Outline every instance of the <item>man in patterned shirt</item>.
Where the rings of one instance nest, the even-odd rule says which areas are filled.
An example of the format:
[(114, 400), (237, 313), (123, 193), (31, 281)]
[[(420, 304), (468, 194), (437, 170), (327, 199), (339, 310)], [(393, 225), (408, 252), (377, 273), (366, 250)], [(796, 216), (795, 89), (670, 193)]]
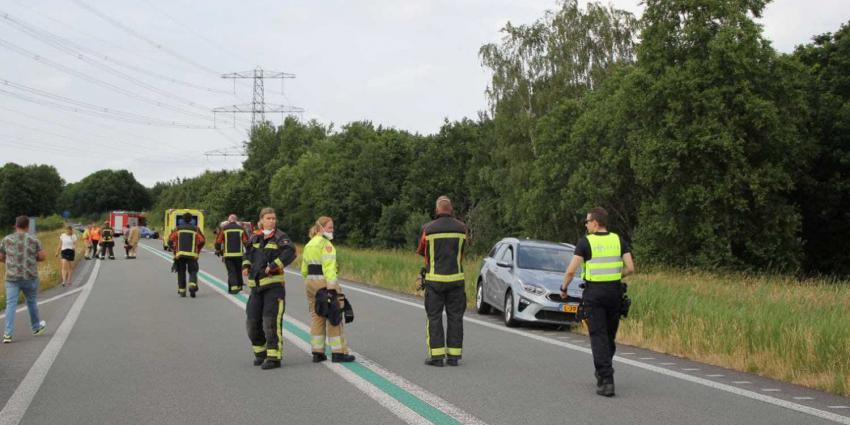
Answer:
[(30, 219), (26, 216), (18, 216), (15, 223), (15, 233), (7, 236), (0, 242), (0, 262), (6, 263), (6, 323), (3, 343), (11, 343), (14, 329), (15, 312), (20, 292), (23, 291), (30, 317), (33, 335), (43, 335), (46, 329), (46, 322), (39, 319), (37, 301), (37, 291), (39, 285), (37, 263), (46, 259), (46, 255), (39, 240), (34, 236), (28, 233)]

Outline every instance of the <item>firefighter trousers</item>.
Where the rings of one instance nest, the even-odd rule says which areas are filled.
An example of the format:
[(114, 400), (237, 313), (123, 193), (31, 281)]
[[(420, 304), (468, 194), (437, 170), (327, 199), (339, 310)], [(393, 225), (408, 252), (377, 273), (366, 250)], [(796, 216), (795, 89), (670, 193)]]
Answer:
[(184, 257), (176, 260), (177, 269), (178, 293), (185, 293), (187, 288), (187, 281), (186, 276), (188, 272), (189, 291), (196, 292), (198, 288), (197, 280), (197, 276), (199, 269), (199, 267), (197, 259)]
[[(452, 358), (461, 358), (463, 341), (463, 317), (467, 302), (464, 281), (452, 282), (437, 282), (425, 281), (425, 298), (424, 303), (428, 321), (426, 328), (426, 342), (429, 359), (434, 359), (447, 357)], [(442, 319), (444, 310), (447, 317), (446, 329), (444, 333)]]
[(247, 324), (247, 331), (255, 356), (264, 357), (280, 360), (283, 354), (282, 345), (282, 334), (283, 316), (285, 309), (285, 289), (283, 284), (272, 284), (262, 287), (252, 287), (246, 307)]
[[(309, 311), (311, 315), (311, 342), (312, 352), (324, 354), (326, 340), (333, 353), (348, 354), (348, 349), (347, 342), (343, 334), (343, 330), (344, 320), (340, 321), (339, 325), (333, 326), (327, 318), (320, 316), (316, 314), (316, 295), (317, 291), (326, 287), (326, 281), (323, 279), (306, 279), (306, 293)], [(340, 304), (340, 308), (344, 307)]]
[(237, 293), (241, 291), (243, 286), (242, 265), (243, 259), (241, 255), (237, 257), (224, 257), (223, 262), (224, 260), (228, 275), (228, 282), (229, 292), (233, 293)]
[(106, 258), (108, 254), (109, 259), (114, 259), (114, 242), (100, 242), (100, 258)]

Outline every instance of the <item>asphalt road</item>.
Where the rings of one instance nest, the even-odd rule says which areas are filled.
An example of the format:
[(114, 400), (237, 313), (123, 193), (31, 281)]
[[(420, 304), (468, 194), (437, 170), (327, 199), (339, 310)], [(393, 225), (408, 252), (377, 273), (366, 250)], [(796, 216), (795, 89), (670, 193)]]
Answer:
[(18, 312), (15, 343), (0, 347), (0, 424), (221, 424), (240, 423), (337, 424), (443, 423), (500, 424), (850, 424), (850, 400), (754, 376), (621, 345), (616, 362), (617, 396), (610, 399), (595, 395), (595, 382), (586, 337), (546, 327), (507, 329), (495, 317), (466, 312), (464, 359), (459, 367), (435, 368), (423, 365), (425, 316), (420, 300), (356, 284), (343, 284), (356, 312), (356, 321), (346, 329), (350, 344), (360, 358), (351, 365), (313, 364), (310, 358), (305, 324), (309, 322), (303, 283), (295, 273), (288, 273), (283, 368), (265, 372), (251, 365), (252, 355), (244, 324), (244, 297), (223, 295), (224, 266), (207, 252), (201, 258), (202, 284), (198, 299), (178, 298), (171, 268), (157, 243), (145, 242), (151, 249), (141, 249), (137, 260), (86, 262), (76, 284), (89, 283), (85, 288), (58, 289), (42, 295), (42, 299), (62, 297), (42, 304), (41, 311), (50, 328), (46, 336), (30, 337), (26, 312)]

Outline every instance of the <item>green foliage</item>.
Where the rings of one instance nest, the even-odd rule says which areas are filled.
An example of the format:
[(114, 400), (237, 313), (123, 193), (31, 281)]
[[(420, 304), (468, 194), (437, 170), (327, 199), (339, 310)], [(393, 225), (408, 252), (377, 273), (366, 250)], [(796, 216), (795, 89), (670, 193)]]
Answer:
[(60, 229), (63, 229), (66, 225), (64, 218), (57, 214), (53, 214), (46, 217), (40, 217), (36, 219), (36, 223), (37, 231), (48, 231)]
[(803, 218), (802, 234), (806, 251), (805, 266), (808, 271), (833, 272), (850, 276), (850, 251), (836, 248), (844, 245), (846, 235), (850, 234), (850, 24), (845, 24), (834, 34), (825, 34), (815, 37), (813, 43), (798, 48), (792, 57), (804, 67), (808, 108), (806, 129), (813, 144), (811, 148), (814, 158), (807, 167), (802, 167), (797, 196)]
[(14, 225), (14, 218), (20, 215), (37, 216), (47, 215), (57, 212), (56, 204), (61, 192), (64, 182), (54, 167), (45, 165), (31, 165), (23, 167), (13, 163), (6, 163), (0, 170), (0, 221), (0, 227), (5, 229)]
[(128, 210), (141, 211), (150, 207), (152, 203), (151, 196), (147, 189), (135, 179), (132, 173), (126, 170), (98, 170), (78, 182), (66, 185), (59, 201), (61, 209), (70, 211), (73, 216), (99, 214), (114, 210)]

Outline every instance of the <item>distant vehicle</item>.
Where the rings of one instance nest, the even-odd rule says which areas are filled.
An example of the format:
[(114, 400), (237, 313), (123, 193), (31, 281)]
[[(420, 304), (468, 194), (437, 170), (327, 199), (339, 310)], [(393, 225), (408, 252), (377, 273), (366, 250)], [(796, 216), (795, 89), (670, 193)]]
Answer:
[(140, 236), (141, 238), (152, 239), (158, 239), (159, 237), (159, 233), (149, 228), (144, 226), (139, 226), (140, 232)]
[(70, 225), (73, 229), (80, 233), (84, 233), (86, 229), (86, 226), (82, 224), (76, 223)]
[(178, 209), (169, 209), (165, 211), (162, 238), (164, 250), (168, 250), (168, 242), (171, 234), (176, 227), (183, 224), (183, 215), (187, 212), (192, 215), (191, 224), (203, 229), (204, 229), (204, 221), (205, 211), (198, 209), (189, 209), (182, 208)]
[(119, 236), (123, 234), (123, 229), (127, 226), (134, 226), (132, 225), (142, 226), (146, 225), (146, 219), (143, 213), (128, 211), (111, 211), (109, 218), (109, 225), (112, 227), (114, 234)]
[(511, 238), (505, 238), (498, 242), (483, 261), (476, 290), (476, 309), (479, 314), (488, 314), (493, 309), (502, 311), (506, 326), (514, 327), (523, 322), (533, 322), (566, 325), (577, 323), (576, 314), (583, 290), (580, 288), (581, 278), (577, 277), (568, 285), (567, 300), (560, 299), (560, 288), (567, 266), (572, 259), (575, 247), (569, 244)]

